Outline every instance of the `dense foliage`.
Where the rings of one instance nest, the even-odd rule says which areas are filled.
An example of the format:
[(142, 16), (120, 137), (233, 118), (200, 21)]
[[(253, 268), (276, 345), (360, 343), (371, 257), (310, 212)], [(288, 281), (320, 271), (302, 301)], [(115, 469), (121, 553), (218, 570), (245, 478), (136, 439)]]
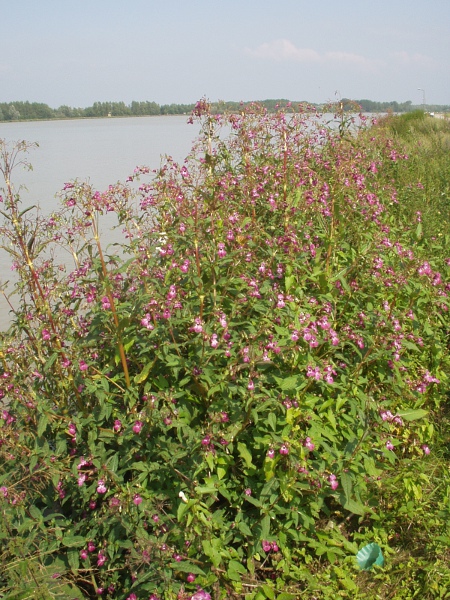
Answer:
[[(62, 211), (49, 217), (22, 208), (9, 176), (30, 147), (24, 142), (12, 149), (2, 144), (2, 169), (6, 182), (3, 199), (3, 247), (10, 253), (19, 281), (10, 299), (14, 323), (1, 339), (0, 500), (2, 543), (0, 589), (9, 598), (143, 598), (285, 600), (297, 598), (363, 597), (395, 580), (395, 543), (399, 545), (404, 523), (414, 519), (440, 537), (432, 562), (450, 539), (447, 531), (449, 478), (438, 462), (439, 423), (445, 422), (449, 367), (448, 344), (449, 241), (448, 218), (429, 228), (437, 211), (448, 211), (448, 169), (432, 208), (425, 187), (441, 185), (421, 174), (388, 120), (381, 127), (360, 117), (360, 130), (341, 113), (333, 124), (291, 108), (272, 114), (255, 104), (237, 114), (211, 115), (207, 101), (198, 102), (190, 119), (201, 124), (201, 136), (183, 165), (169, 159), (157, 172), (139, 166), (126, 182), (101, 192), (80, 181), (68, 182), (61, 194)], [(386, 569), (360, 575), (354, 558), (360, 546), (376, 540), (386, 554)], [(125, 238), (122, 248), (103, 250), (98, 222), (105, 213), (114, 213)], [(441, 489), (432, 527), (418, 507), (437, 478)], [(450, 582), (448, 567), (440, 566), (432, 582), (413, 576), (424, 597), (440, 597), (433, 586)], [(62, 249), (72, 255), (75, 268), (68, 273), (60, 260)], [(396, 597), (410, 599), (411, 581), (407, 578)]]

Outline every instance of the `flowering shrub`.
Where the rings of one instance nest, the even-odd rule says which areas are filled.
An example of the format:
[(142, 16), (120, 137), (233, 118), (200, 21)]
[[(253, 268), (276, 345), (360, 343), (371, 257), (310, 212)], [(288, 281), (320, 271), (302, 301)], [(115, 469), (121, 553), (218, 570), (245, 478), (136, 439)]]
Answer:
[[(20, 201), (8, 181), (15, 154), (3, 147), (3, 168), (7, 181), (3, 202), (3, 236), (20, 278), (17, 290), (20, 300), (11, 329), (2, 335), (1, 372), (4, 409), (0, 417), (0, 501), (2, 538), (8, 540), (0, 581), (5, 589), (46, 589), (55, 597), (172, 598), (197, 600), (245, 593), (247, 598), (274, 598), (274, 587), (308, 585), (310, 556), (316, 554), (333, 562), (355, 552), (350, 523), (369, 523), (379, 517), (378, 489), (383, 478), (401, 458), (422, 462), (432, 450), (433, 427), (426, 415), (439, 408), (448, 369), (446, 333), (449, 258), (429, 247), (405, 206), (399, 205), (394, 174), (409, 158), (375, 127), (353, 132), (344, 126), (329, 128), (319, 116), (287, 109), (272, 116), (256, 105), (238, 114), (210, 116), (207, 101), (199, 102), (191, 118), (200, 122), (202, 135), (182, 166), (169, 158), (156, 173), (139, 166), (127, 182), (98, 193), (80, 181), (66, 184), (61, 196), (62, 210), (48, 218), (20, 210)], [(106, 255), (99, 239), (99, 218), (108, 212), (115, 212), (126, 240), (119, 254)], [(68, 274), (57, 262), (59, 246), (73, 254), (75, 269)], [(346, 530), (322, 528), (323, 518), (346, 522)]]

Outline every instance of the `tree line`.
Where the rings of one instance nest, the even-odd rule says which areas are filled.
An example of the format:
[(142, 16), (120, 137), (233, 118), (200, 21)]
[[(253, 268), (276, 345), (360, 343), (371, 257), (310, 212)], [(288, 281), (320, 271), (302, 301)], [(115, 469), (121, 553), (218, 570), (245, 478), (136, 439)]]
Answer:
[[(123, 102), (96, 102), (91, 106), (84, 108), (77, 108), (63, 105), (55, 109), (50, 107), (46, 104), (26, 101), (0, 102), (0, 121), (36, 120), (114, 117), (137, 116), (177, 115), (188, 114), (194, 109), (195, 104), (161, 104), (151, 101), (133, 101), (128, 105)], [(417, 109), (426, 108), (421, 105), (413, 105), (411, 101), (401, 102), (394, 101), (386, 102), (379, 102), (366, 99), (358, 100), (352, 100), (344, 98), (339, 103), (345, 111), (355, 111), (355, 107), (359, 106), (363, 112), (391, 112), (398, 113), (409, 112)], [(237, 111), (252, 103), (242, 102), (229, 101), (212, 103), (212, 112)], [(290, 102), (285, 99), (268, 99), (257, 102), (272, 112), (281, 106), (285, 107)], [(426, 105), (427, 111), (444, 112), (450, 111), (450, 105)], [(321, 110), (324, 105), (316, 105), (303, 101), (301, 102), (292, 102), (293, 105), (303, 104), (307, 108), (313, 106)]]

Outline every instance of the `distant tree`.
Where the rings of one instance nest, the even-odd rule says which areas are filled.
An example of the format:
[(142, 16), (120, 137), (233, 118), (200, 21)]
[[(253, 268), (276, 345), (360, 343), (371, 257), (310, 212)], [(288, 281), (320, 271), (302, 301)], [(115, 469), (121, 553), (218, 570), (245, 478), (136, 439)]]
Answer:
[(16, 120), (20, 119), (20, 113), (15, 107), (12, 103), (9, 107), (9, 113), (11, 120)]

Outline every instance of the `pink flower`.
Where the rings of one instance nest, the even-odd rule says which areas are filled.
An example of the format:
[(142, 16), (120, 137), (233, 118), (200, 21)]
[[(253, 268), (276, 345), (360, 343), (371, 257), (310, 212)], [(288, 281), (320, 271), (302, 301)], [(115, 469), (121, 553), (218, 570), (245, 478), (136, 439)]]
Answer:
[(107, 489), (107, 488), (105, 485), (105, 484), (104, 480), (100, 479), (98, 482), (97, 487), (97, 493), (102, 494), (106, 493)]
[(80, 371), (84, 371), (88, 370), (88, 366), (86, 362), (82, 360), (80, 360), (79, 363), (79, 367)]
[(311, 442), (311, 438), (309, 437), (308, 436), (305, 440), (304, 445), (309, 451), (313, 451), (315, 449), (315, 445)]
[(133, 498), (133, 503), (137, 506), (141, 504), (143, 500), (142, 498), (139, 494), (135, 494)]
[(202, 588), (198, 589), (196, 593), (191, 596), (190, 600), (211, 600), (211, 598), (210, 594), (201, 589)]
[(94, 543), (91, 541), (89, 541), (87, 547), (87, 551), (91, 553), (95, 551), (96, 547)]
[(139, 420), (136, 420), (132, 428), (133, 432), (137, 434), (139, 434), (143, 426), (143, 422)]
[(191, 583), (195, 581), (196, 577), (193, 573), (189, 573), (186, 578), (189, 583)]
[(152, 318), (150, 314), (151, 313), (146, 313), (146, 315), (142, 318), (140, 322), (142, 326), (149, 330), (153, 330), (154, 328), (154, 326), (152, 322)]
[(84, 549), (80, 551), (80, 556), (81, 560), (86, 560), (88, 557), (88, 551), (85, 549)]
[(97, 566), (99, 566), (99, 567), (104, 565), (107, 559), (107, 557), (102, 553), (104, 552), (100, 551), (97, 556)]
[(45, 330), (42, 330), (42, 339), (45, 341), (47, 341), (51, 339), (51, 335), (50, 333), (47, 329), (43, 329)]
[(203, 330), (203, 325), (202, 320), (198, 317), (194, 319), (194, 324), (190, 329), (190, 330), (195, 332), (196, 333), (201, 333)]
[(279, 452), (282, 455), (288, 455), (289, 453), (289, 448), (284, 444), (280, 447)]
[(219, 243), (218, 246), (218, 254), (219, 258), (223, 258), (225, 257), (227, 253), (225, 248), (225, 244), (223, 243)]
[(330, 486), (332, 490), (336, 490), (338, 488), (339, 484), (337, 479), (335, 475), (333, 474), (331, 474), (328, 479), (329, 481)]
[(386, 443), (386, 446), (387, 450), (391, 451), (395, 448), (394, 447), (391, 441), (389, 439)]
[(430, 454), (430, 450), (428, 446), (425, 444), (424, 443), (421, 447), (424, 452), (425, 455), (429, 455)]

